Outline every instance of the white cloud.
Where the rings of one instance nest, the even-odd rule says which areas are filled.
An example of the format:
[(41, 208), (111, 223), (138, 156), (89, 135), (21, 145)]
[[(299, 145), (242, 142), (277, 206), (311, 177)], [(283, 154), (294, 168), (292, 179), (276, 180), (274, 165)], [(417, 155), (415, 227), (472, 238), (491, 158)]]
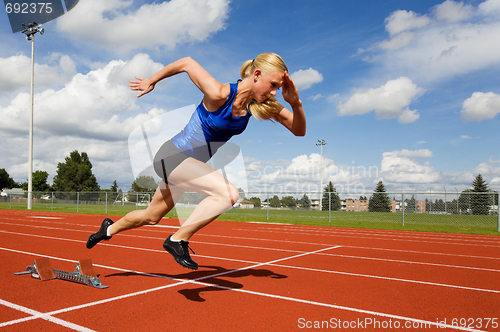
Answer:
[(340, 96), (339, 95), (338, 93), (331, 95), (327, 97), (328, 102), (329, 101), (332, 101)]
[(398, 122), (402, 124), (406, 124), (411, 123), (417, 121), (420, 117), (419, 113), (415, 110), (412, 111), (408, 110), (404, 110), (402, 114), (398, 117)]
[(478, 8), (481, 13), (482, 14), (486, 16), (496, 16), (500, 15), (500, 1), (496, 0), (487, 0), (480, 4)]
[(383, 158), (381, 164), (380, 174), (384, 181), (399, 183), (414, 183), (418, 184), (427, 183), (432, 183), (440, 181), (441, 177), (440, 173), (430, 166), (427, 161), (423, 166), (410, 157), (423, 158), (432, 157), (432, 151), (426, 150), (409, 151), (409, 150), (386, 152), (383, 153)]
[[(4, 92), (12, 92), (22, 88), (30, 89), (32, 70), (31, 61), (31, 57), (27, 57), (23, 53), (6, 58), (0, 58), (0, 90)], [(56, 53), (52, 53), (48, 59), (48, 64), (43, 64), (35, 63), (35, 78), (37, 87), (45, 88), (55, 86), (60, 86), (69, 81), (76, 73), (76, 66), (74, 62), (69, 56)]]
[(173, 48), (178, 44), (205, 40), (215, 33), (225, 28), (225, 22), (228, 16), (229, 8), (229, 0), (194, 0), (190, 1), (174, 0), (145, 4), (136, 10), (126, 10), (132, 5), (133, 1), (117, 0), (108, 1), (94, 0), (81, 1), (77, 7), (57, 20), (57, 26), (59, 30), (83, 42), (95, 44), (101, 47), (121, 51), (126, 51), (139, 48), (152, 48), (163, 47)]
[(304, 90), (309, 89), (312, 85), (323, 81), (323, 75), (316, 70), (311, 68), (304, 70), (299, 70), (291, 74), (290, 76), (296, 86), (298, 90)]
[[(122, 183), (130, 183), (132, 178), (130, 162), (126, 145), (128, 134), (140, 124), (166, 111), (154, 107), (148, 111), (141, 112), (136, 102), (136, 93), (130, 91), (127, 85), (130, 76), (141, 72), (150, 73), (158, 70), (164, 66), (154, 62), (146, 55), (139, 54), (129, 61), (111, 61), (102, 67), (91, 71), (86, 74), (77, 74), (61, 89), (47, 89), (35, 95), (34, 132), (34, 167), (49, 172), (50, 179), (55, 175), (57, 163), (64, 160), (72, 150), (87, 151), (94, 166), (94, 173), (100, 181), (105, 178), (104, 184), (111, 177)], [(0, 138), (9, 144), (0, 145), (0, 154), (8, 165), (8, 172), (18, 181), (25, 181), (28, 172), (27, 139), (29, 116), (30, 97), (28, 93), (18, 93), (6, 107), (0, 107)]]
[(379, 48), (372, 49), (372, 56), (366, 57), (367, 61), (380, 64), (387, 73), (393, 73), (410, 77), (416, 81), (427, 82), (464, 74), (490, 67), (500, 65), (500, 45), (497, 41), (500, 34), (500, 7), (497, 0), (488, 0), (475, 7), (458, 2), (447, 0), (439, 5), (435, 6), (431, 14), (422, 16), (413, 12), (397, 11), (391, 14), (386, 20), (386, 29), (389, 33), (390, 38), (377, 44)]
[(384, 41), (379, 44), (379, 47), (383, 49), (394, 50), (396, 50), (409, 45), (414, 38), (415, 38), (415, 34), (411, 32), (402, 32), (393, 38), (389, 40)]
[(406, 77), (401, 77), (397, 79), (388, 81), (385, 85), (378, 88), (366, 90), (361, 90), (352, 95), (348, 101), (343, 104), (339, 103), (337, 107), (340, 115), (349, 115), (364, 114), (374, 110), (378, 119), (394, 118), (399, 117), (400, 123), (409, 123), (417, 120), (419, 116), (417, 111), (411, 111), (407, 109), (411, 102), (425, 92), (425, 89), (419, 87)]
[(493, 118), (500, 113), (500, 96), (492, 92), (485, 93), (481, 92), (474, 92), (470, 98), (466, 99), (463, 103), (461, 113), (461, 118), (466, 121), (480, 121)]
[[(121, 69), (128, 75), (131, 68), (136, 69), (143, 67), (147, 71), (164, 67), (143, 55), (138, 55), (128, 62), (120, 61), (112, 61), (102, 68), (91, 71), (87, 74), (77, 74), (60, 90), (49, 89), (39, 93), (35, 94), (35, 125), (37, 132), (49, 135), (62, 136), (69, 135), (77, 137), (96, 138), (104, 140), (120, 140), (126, 138), (128, 133), (140, 123), (164, 111), (154, 109), (146, 114), (141, 113), (136, 115), (121, 115), (138, 109), (135, 94), (130, 92)], [(29, 110), (30, 98), (28, 93), (20, 93), (12, 100), (10, 105), (6, 107), (0, 107), (0, 116), (3, 120), (0, 128), (7, 132), (16, 132), (25, 128), (28, 121), (28, 113), (22, 110)]]
[(500, 159), (498, 160), (493, 159), (493, 158), (491, 155), (488, 161), (489, 163), (494, 164), (500, 164)]
[(399, 10), (392, 13), (389, 17), (385, 19), (386, 25), (386, 29), (391, 36), (398, 34), (404, 31), (409, 31), (417, 28), (421, 28), (429, 24), (430, 20), (427, 16), (421, 16), (411, 11)]
[(397, 153), (397, 157), (403, 157), (422, 158), (428, 158), (433, 157), (433, 152), (427, 149), (413, 150), (411, 150), (403, 149)]
[(325, 97), (321, 94), (317, 94), (317, 95), (309, 97), (308, 99), (315, 101), (319, 99), (323, 98)]
[[(443, 187), (448, 188), (448, 192), (453, 191), (453, 187), (458, 187), (462, 190), (470, 187), (472, 181), (479, 172), (487, 179), (493, 179), (490, 183), (490, 188), (497, 190), (500, 189), (500, 168), (497, 161), (490, 159), (489, 163), (481, 163), (471, 169), (459, 171), (438, 170), (432, 166), (429, 161), (422, 162), (418, 159), (434, 157), (433, 151), (427, 149), (413, 150), (402, 149), (382, 153), (380, 166), (364, 166), (352, 164), (348, 165), (337, 164), (328, 157), (323, 156), (323, 187), (331, 181), (339, 193), (362, 195), (372, 192), (377, 182), (382, 179), (388, 191), (397, 192), (403, 190), (407, 192), (424, 191), (432, 191), (443, 192)], [(285, 160), (266, 161), (254, 159), (245, 159), (250, 192), (268, 192), (282, 194), (286, 192), (303, 193), (311, 193), (319, 191), (321, 156), (317, 152), (309, 155), (300, 155), (289, 161)]]
[(471, 17), (473, 13), (473, 9), (471, 5), (466, 5), (462, 2), (456, 2), (452, 0), (446, 0), (445, 2), (434, 7), (434, 14), (438, 20), (444, 21), (448, 23), (452, 23), (462, 21), (467, 19)]

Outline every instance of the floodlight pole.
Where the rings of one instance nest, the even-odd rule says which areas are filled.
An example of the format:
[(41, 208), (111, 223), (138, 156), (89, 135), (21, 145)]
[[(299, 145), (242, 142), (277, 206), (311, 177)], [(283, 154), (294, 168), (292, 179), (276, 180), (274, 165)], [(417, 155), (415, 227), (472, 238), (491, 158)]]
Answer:
[(323, 187), (322, 180), (322, 168), (323, 158), (322, 153), (322, 149), (324, 145), (328, 145), (327, 144), (324, 140), (318, 140), (318, 142), (316, 145), (316, 146), (320, 146), (321, 150), (320, 169), (320, 193), (319, 206), (319, 210), (322, 211), (322, 189), (323, 191), (322, 185)]
[(28, 188), (27, 209), (30, 210), (32, 209), (32, 184), (33, 162), (33, 125), (34, 103), (34, 39), (36, 33), (44, 34), (44, 29), (40, 27), (42, 25), (35, 22), (27, 22), (22, 25), (24, 30), (21, 32), (25, 34), (28, 41), (31, 41), (32, 45), (31, 66), (31, 104), (30, 117), (29, 140), (29, 165), (28, 184)]

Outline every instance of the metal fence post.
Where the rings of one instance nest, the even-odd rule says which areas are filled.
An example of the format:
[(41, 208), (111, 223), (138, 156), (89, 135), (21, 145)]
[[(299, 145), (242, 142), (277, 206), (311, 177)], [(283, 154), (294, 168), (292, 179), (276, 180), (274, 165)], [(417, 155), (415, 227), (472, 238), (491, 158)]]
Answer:
[(402, 193), (402, 226), (405, 226), (405, 206), (404, 193)]
[(54, 207), (54, 192), (52, 192), (51, 195), (51, 211), (53, 211)]
[(9, 193), (9, 209), (12, 209), (12, 195), (13, 194)]
[(270, 207), (269, 193), (267, 193), (267, 220), (269, 220), (269, 205)]
[(497, 206), (497, 232), (500, 232), (500, 191), (496, 194), (498, 195)]
[(331, 222), (331, 192), (329, 192), (329, 222)]
[(107, 214), (107, 205), (108, 195), (107, 194), (109, 193), (105, 192), (105, 214)]
[(77, 214), (79, 211), (79, 192), (77, 192)]

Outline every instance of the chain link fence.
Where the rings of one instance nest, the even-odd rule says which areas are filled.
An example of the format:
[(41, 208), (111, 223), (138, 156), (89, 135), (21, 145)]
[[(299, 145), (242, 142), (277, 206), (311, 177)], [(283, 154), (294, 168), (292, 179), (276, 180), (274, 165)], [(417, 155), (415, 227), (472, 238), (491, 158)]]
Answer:
[[(405, 192), (371, 193), (366, 195), (331, 192), (320, 193), (316, 192), (301, 193), (295, 192), (255, 192), (241, 193), (239, 202), (224, 215), (239, 215), (241, 221), (263, 220), (283, 222), (287, 218), (299, 222), (325, 221), (333, 225), (343, 222), (388, 223), (405, 226), (412, 225), (448, 226), (467, 228), (477, 228), (500, 231), (499, 192), (488, 192), (480, 193), (467, 191), (459, 192)], [(155, 192), (102, 192), (33, 192), (32, 209), (36, 211), (54, 211), (98, 214), (121, 215), (133, 210), (147, 208)], [(187, 192), (176, 205), (171, 214), (186, 219), (190, 213), (205, 196), (197, 193)], [(0, 198), (0, 208), (23, 209), (27, 208), (27, 192), (7, 193), (3, 192)]]

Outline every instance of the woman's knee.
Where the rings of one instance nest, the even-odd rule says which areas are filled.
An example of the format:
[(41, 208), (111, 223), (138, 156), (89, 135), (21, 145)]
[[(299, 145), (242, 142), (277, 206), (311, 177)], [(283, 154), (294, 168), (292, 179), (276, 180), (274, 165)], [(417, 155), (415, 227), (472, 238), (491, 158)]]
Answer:
[(233, 185), (229, 183), (227, 183), (226, 187), (218, 193), (217, 197), (218, 196), (219, 200), (228, 205), (229, 208), (233, 206), (239, 199), (239, 192), (237, 188)]
[(148, 213), (144, 213), (141, 219), (142, 226), (143, 225), (154, 225), (158, 224), (161, 220), (163, 216), (161, 216), (154, 214)]

